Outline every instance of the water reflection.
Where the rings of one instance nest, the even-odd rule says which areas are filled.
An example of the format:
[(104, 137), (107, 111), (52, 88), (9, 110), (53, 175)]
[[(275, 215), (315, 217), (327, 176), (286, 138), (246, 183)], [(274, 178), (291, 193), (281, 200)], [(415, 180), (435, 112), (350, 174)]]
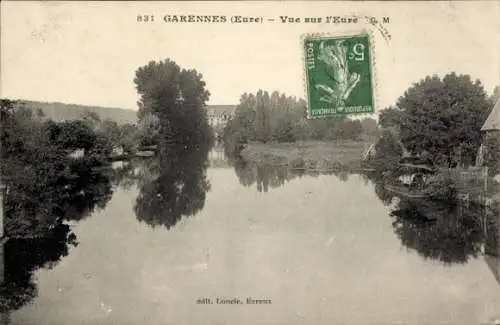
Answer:
[[(421, 323), (423, 313), (431, 312), (428, 321), (446, 322), (450, 315), (459, 320), (468, 313), (498, 305), (498, 295), (491, 286), (494, 280), (481, 278), (490, 275), (483, 260), (470, 263), (468, 267), (443, 268), (421, 260), (415, 252), (424, 249), (429, 236), (442, 237), (443, 231), (425, 229), (439, 223), (420, 216), (427, 214), (425, 209), (413, 216), (400, 215), (402, 226), (419, 228), (415, 231), (406, 229), (400, 240), (390, 222), (399, 220), (378, 204), (371, 187), (364, 188), (358, 177), (349, 175), (349, 183), (340, 183), (333, 177), (296, 179), (309, 173), (278, 170), (268, 171), (255, 165), (242, 168), (253, 180), (251, 189), (241, 188), (231, 171), (211, 170), (210, 177), (215, 183), (203, 215), (189, 220), (189, 228), (152, 231), (129, 218), (132, 205), (145, 208), (142, 213), (153, 213), (154, 219), (142, 221), (164, 226), (178, 215), (194, 210), (187, 207), (191, 198), (196, 202), (205, 202), (204, 194), (166, 186), (161, 181), (199, 190), (206, 181), (203, 154), (185, 153), (169, 163), (167, 156), (145, 159), (121, 166), (111, 177), (111, 183), (125, 188), (134, 184), (131, 192), (117, 191), (114, 201), (109, 205), (104, 223), (96, 219), (83, 222), (76, 228), (82, 245), (73, 251), (69, 249), (73, 237), (62, 228), (47, 242), (31, 242), (34, 246), (12, 246), (9, 250), (27, 251), (23, 261), (30, 260), (21, 270), (50, 265), (70, 252), (74, 256), (50, 275), (40, 274), (40, 296), (34, 306), (13, 314), (13, 320), (21, 324), (36, 323), (53, 324), (57, 322), (72, 324), (87, 317), (97, 324), (139, 323), (145, 319), (151, 324), (163, 324), (166, 318), (177, 322), (198, 320), (192, 308), (178, 309), (179, 304), (189, 306), (200, 295), (266, 295), (278, 302), (282, 314), (267, 306), (256, 313), (269, 318), (271, 322), (294, 315), (298, 307), (304, 307), (304, 295), (311, 299), (301, 311), (313, 324), (318, 311), (335, 323), (361, 323), (366, 317), (357, 318), (355, 309), (364, 308), (372, 323), (407, 321), (408, 325)], [(247, 195), (238, 207), (243, 207), (235, 219), (234, 209), (226, 210), (228, 188), (239, 194), (255, 191), (259, 177), (263, 191), (266, 172), (268, 193), (264, 195)], [(212, 323), (242, 321), (248, 314), (228, 306), (234, 314), (201, 312), (200, 322), (213, 317)], [(466, 221), (474, 216), (474, 211), (464, 216), (452, 206), (444, 206), (441, 215), (443, 224), (449, 228), (447, 214), (456, 212), (455, 220), (464, 230), (471, 226)], [(24, 279), (24, 290), (14, 298), (14, 302), (36, 294), (36, 283), (30, 275), (28, 282)], [(28, 253), (37, 250), (52, 251), (45, 264)], [(448, 247), (439, 247), (439, 241), (434, 239), (433, 258), (441, 258), (435, 251), (450, 255)], [(272, 184), (286, 184), (290, 181), (297, 182), (299, 186), (289, 186), (286, 191), (272, 191)], [(420, 207), (400, 202), (394, 209), (415, 211)], [(415, 253), (409, 254), (400, 250), (399, 241), (408, 240), (408, 247)], [(318, 193), (305, 200), (298, 200), (305, 192), (318, 187)], [(282, 289), (298, 285), (296, 297), (288, 295)], [(401, 296), (409, 298), (394, 310), (394, 304)], [(88, 272), (95, 277), (92, 281), (83, 280), (81, 275)], [(158, 194), (175, 202), (161, 202), (155, 198)], [(453, 313), (459, 303), (463, 312), (458, 315)], [(112, 312), (101, 311), (100, 301)], [(141, 192), (136, 203), (136, 184)], [(498, 263), (493, 260), (490, 265), (498, 270)], [(165, 212), (171, 205), (176, 211)], [(486, 232), (495, 233), (491, 225)], [(474, 315), (461, 322), (465, 325)], [(450, 294), (449, 287), (458, 288)], [(11, 266), (13, 276), (18, 271)], [(472, 259), (469, 248), (465, 253)]]
[(231, 166), (226, 156), (223, 148), (216, 146), (215, 145), (209, 153), (209, 159), (210, 167), (215, 168), (231, 168)]
[(210, 187), (206, 174), (208, 166), (208, 155), (210, 148), (206, 146), (197, 146), (195, 150), (170, 150), (166, 147), (157, 158), (152, 159), (147, 165), (139, 166), (135, 174), (140, 188), (134, 208), (137, 219), (153, 227), (163, 226), (168, 229), (174, 226), (184, 216), (193, 216), (203, 209), (205, 204), (206, 194)]
[(97, 208), (104, 208), (112, 195), (111, 170), (97, 162), (92, 158), (82, 158), (80, 159), (59, 159), (54, 162), (47, 159), (43, 163), (27, 166), (25, 173), (6, 179), (2, 195), (5, 235), (8, 240), (2, 247), (4, 256), (4, 276), (0, 289), (0, 310), (2, 314), (18, 309), (35, 298), (37, 293), (36, 284), (33, 279), (34, 272), (41, 267), (53, 267), (62, 258), (68, 255), (70, 246), (77, 246), (77, 239), (67, 222), (81, 220), (89, 215)]
[(4, 280), (0, 288), (1, 297), (0, 302), (0, 313), (7, 313), (13, 310), (17, 310), (33, 300), (37, 294), (37, 289), (36, 284), (33, 279), (33, 275), (36, 270), (43, 267), (51, 268), (64, 257), (68, 255), (69, 247), (77, 245), (76, 236), (71, 232), (69, 224), (57, 224), (52, 230), (45, 232), (42, 237), (25, 239), (18, 238), (10, 239), (4, 246)]
[(335, 175), (340, 181), (344, 182), (348, 181), (349, 175), (348, 171), (338, 171), (320, 172), (312, 170), (298, 169), (291, 169), (286, 166), (274, 166), (261, 163), (253, 163), (247, 162), (241, 159), (233, 159), (229, 158), (241, 185), (248, 187), (255, 185), (258, 192), (269, 192), (270, 189), (279, 188), (284, 186), (292, 180), (306, 176), (313, 177), (317, 177), (321, 175)]
[[(390, 215), (395, 234), (400, 240), (403, 246), (411, 251), (415, 251), (424, 258), (437, 261), (446, 265), (467, 263), (470, 259), (478, 257), (489, 251), (498, 251), (498, 241), (493, 239), (498, 237), (498, 221), (500, 211), (497, 203), (487, 205), (485, 201), (467, 201), (456, 197), (445, 200), (433, 200), (425, 197), (421, 198), (415, 198), (396, 194), (386, 189), (387, 175), (380, 172), (370, 172), (363, 176), (372, 181), (376, 195), (384, 205), (391, 207)], [(483, 193), (483, 197), (491, 197), (493, 193)], [(495, 248), (487, 249), (488, 245)]]
[(114, 175), (113, 184), (120, 187), (125, 190), (131, 190), (134, 186), (143, 187), (154, 179), (158, 177), (160, 168), (160, 163), (158, 157), (149, 157), (145, 158), (134, 159), (120, 166), (116, 166), (114, 169)]
[(466, 206), (459, 204), (454, 205), (441, 203), (401, 201), (391, 213), (395, 233), (405, 247), (415, 251), (423, 257), (441, 262), (447, 265), (454, 263), (464, 264), (472, 258), (476, 258), (481, 255), (485, 239), (484, 221), (488, 212), (485, 206), (473, 204)]
[(486, 220), (486, 239), (484, 251), (485, 253), (485, 260), (487, 264), (491, 270), (497, 282), (500, 284), (500, 201), (492, 202), (492, 206), (490, 208), (491, 212)]

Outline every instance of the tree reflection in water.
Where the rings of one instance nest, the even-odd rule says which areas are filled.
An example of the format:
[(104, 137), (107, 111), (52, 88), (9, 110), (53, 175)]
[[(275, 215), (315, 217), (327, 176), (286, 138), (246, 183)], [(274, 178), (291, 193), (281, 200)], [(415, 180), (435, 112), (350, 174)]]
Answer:
[(245, 162), (243, 159), (231, 158), (229, 160), (233, 166), (236, 174), (241, 185), (246, 187), (250, 187), (255, 184), (258, 192), (269, 192), (269, 189), (284, 187), (286, 184), (294, 179), (306, 176), (313, 177), (317, 177), (320, 175), (335, 175), (340, 181), (344, 182), (348, 180), (349, 173), (345, 171), (318, 172), (313, 170), (295, 169), (291, 169), (286, 166), (274, 166), (261, 163), (255, 163)]
[(206, 173), (208, 166), (208, 155), (210, 148), (208, 144), (203, 146), (199, 145), (192, 150), (184, 150), (163, 148), (158, 158), (151, 159), (157, 168), (157, 172), (144, 173), (137, 179), (140, 189), (134, 209), (138, 220), (144, 222), (152, 227), (163, 226), (170, 230), (183, 216), (193, 216), (203, 209), (205, 203), (206, 195), (210, 188)]
[(498, 230), (492, 230), (496, 225), (492, 220), (498, 219), (499, 211), (496, 205), (487, 206), (483, 204), (462, 202), (456, 199), (444, 201), (440, 201), (425, 199), (412, 199), (402, 196), (397, 196), (385, 189), (385, 179), (380, 172), (375, 172), (364, 175), (373, 182), (376, 195), (385, 205), (389, 205), (393, 208), (390, 216), (393, 220), (393, 225), (395, 233), (407, 249), (413, 250), (426, 259), (436, 260), (447, 265), (464, 263), (483, 254), (487, 241), (491, 241), (492, 236), (498, 236)]
[(490, 212), (488, 215), (486, 226), (486, 234), (487, 236), (485, 246), (485, 253), (496, 258), (500, 258), (500, 201), (493, 201), (490, 207)]
[[(20, 308), (34, 299), (37, 294), (37, 287), (33, 280), (33, 275), (36, 270), (43, 267), (52, 268), (62, 258), (68, 255), (70, 245), (77, 246), (77, 238), (65, 221), (81, 220), (89, 215), (97, 208), (103, 208), (110, 199), (112, 194), (111, 179), (111, 170), (104, 168), (95, 168), (95, 160), (83, 158), (74, 160), (67, 160), (65, 165), (57, 166), (48, 164), (48, 159), (38, 165), (32, 165), (28, 173), (7, 180), (2, 197), (4, 212), (4, 223), (5, 235), (10, 239), (3, 245), (4, 261), (4, 277), (0, 287), (0, 313), (6, 313)], [(53, 177), (45, 177), (48, 170), (54, 173)]]
[(397, 207), (392, 213), (394, 231), (405, 247), (417, 251), (423, 258), (436, 260), (448, 265), (455, 263), (466, 263), (471, 258), (475, 258), (482, 254), (482, 249), (485, 242), (484, 222), (487, 210), (484, 205), (474, 204), (469, 205), (429, 202), (418, 202), (400, 201)]
[(48, 231), (41, 237), (26, 239), (17, 238), (11, 239), (4, 245), (4, 280), (0, 288), (1, 293), (0, 306), (0, 312), (5, 313), (9, 311), (18, 309), (30, 302), (37, 296), (37, 289), (36, 285), (33, 281), (33, 273), (38, 269), (44, 267), (51, 268), (64, 257), (68, 255), (70, 245), (77, 246), (76, 237), (71, 231), (68, 225), (62, 223), (55, 226), (52, 230)]
[(122, 166), (114, 169), (114, 174), (113, 185), (118, 186), (127, 191), (136, 186), (141, 187), (146, 185), (154, 179), (158, 177), (160, 169), (159, 159), (156, 157), (147, 157), (145, 158), (141, 158), (133, 159)]

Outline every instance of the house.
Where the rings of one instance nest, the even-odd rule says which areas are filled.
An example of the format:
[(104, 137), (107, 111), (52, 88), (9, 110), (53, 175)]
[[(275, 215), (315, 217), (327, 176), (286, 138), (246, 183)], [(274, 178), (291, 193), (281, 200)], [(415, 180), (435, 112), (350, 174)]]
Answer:
[(481, 130), (481, 131), (485, 132), (489, 134), (495, 134), (496, 136), (500, 135), (500, 97), (496, 102), (490, 114), (484, 124)]
[(483, 165), (485, 157), (487, 152), (490, 148), (488, 148), (487, 144), (490, 140), (495, 138), (500, 139), (500, 99), (498, 99), (495, 104), (490, 114), (483, 125), (481, 131), (483, 134), (483, 140), (478, 153), (476, 161), (477, 166)]
[(236, 107), (235, 105), (207, 105), (207, 114), (209, 123), (212, 127), (219, 126), (224, 126), (234, 114)]
[[(486, 262), (498, 283), (500, 284), (500, 216), (497, 215), (493, 223), (497, 227), (491, 227), (487, 236), (487, 244), (485, 250), (485, 255), (484, 257)], [(491, 150), (487, 145), (490, 139), (496, 138), (500, 138), (500, 99), (496, 101), (496, 102), (490, 114), (484, 124), (481, 130), (483, 133), (483, 143), (480, 148), (478, 163), (483, 164), (485, 155), (487, 150)], [(500, 199), (498, 193), (491, 199), (494, 201)]]
[(69, 152), (68, 156), (71, 158), (76, 159), (81, 158), (85, 156), (85, 150), (83, 149), (76, 149), (74, 150)]

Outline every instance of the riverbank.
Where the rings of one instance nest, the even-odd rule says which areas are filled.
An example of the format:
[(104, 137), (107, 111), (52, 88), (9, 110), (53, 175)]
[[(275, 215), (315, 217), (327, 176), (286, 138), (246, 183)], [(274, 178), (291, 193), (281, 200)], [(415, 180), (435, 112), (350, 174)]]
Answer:
[(364, 152), (369, 148), (372, 142), (366, 141), (355, 141), (344, 140), (327, 142), (319, 141), (308, 141), (292, 143), (250, 143), (244, 148), (240, 154), (243, 159), (248, 162), (265, 164), (275, 166), (286, 166), (292, 169), (300, 169), (321, 171), (336, 170), (358, 169)]

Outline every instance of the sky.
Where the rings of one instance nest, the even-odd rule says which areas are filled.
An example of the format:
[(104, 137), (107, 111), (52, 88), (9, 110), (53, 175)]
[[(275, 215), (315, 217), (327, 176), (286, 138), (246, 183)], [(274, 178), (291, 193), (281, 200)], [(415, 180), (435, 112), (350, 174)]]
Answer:
[[(136, 69), (152, 60), (172, 59), (184, 68), (193, 68), (201, 72), (211, 94), (209, 104), (237, 104), (242, 93), (255, 92), (259, 89), (284, 92), (289, 95), (305, 98), (305, 94), (301, 36), (308, 33), (327, 33), (338, 35), (366, 28), (372, 31), (374, 41), (375, 101), (377, 111), (393, 104), (413, 83), (430, 74), (444, 75), (454, 71), (480, 80), (489, 94), (500, 81), (500, 1), (451, 2), (245, 2), (8, 2), (1, 2), (1, 49), (0, 94), (2, 98), (23, 99), (137, 109), (137, 95), (133, 81)], [(341, 24), (281, 23), (278, 16), (311, 17), (340, 16), (353, 14), (357, 16), (390, 17), (390, 22), (382, 25), (390, 35), (390, 39), (385, 38), (377, 28), (363, 21), (357, 24)], [(167, 23), (162, 19), (166, 15), (183, 15), (188, 14), (263, 17), (264, 23), (231, 24), (201, 23)], [(155, 22), (138, 24), (136, 17), (141, 14), (154, 16)]]

